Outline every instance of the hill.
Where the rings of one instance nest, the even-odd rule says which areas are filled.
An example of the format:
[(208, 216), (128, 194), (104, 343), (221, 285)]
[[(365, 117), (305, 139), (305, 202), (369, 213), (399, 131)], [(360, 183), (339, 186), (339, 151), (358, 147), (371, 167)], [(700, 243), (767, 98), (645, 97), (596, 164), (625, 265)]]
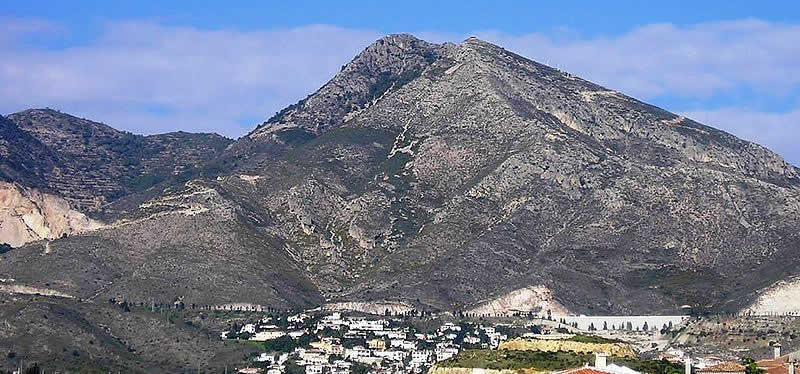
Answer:
[[(172, 176), (198, 166), (213, 158), (230, 144), (230, 140), (215, 134), (194, 134), (182, 132), (143, 136), (117, 130), (107, 125), (76, 117), (50, 109), (31, 109), (10, 115), (6, 118), (16, 126), (8, 143), (16, 148), (25, 145), (31, 152), (20, 153), (14, 165), (9, 165), (1, 177), (5, 180), (44, 190), (64, 198), (74, 207), (85, 212), (95, 212), (101, 209), (105, 204), (150, 187)], [(36, 179), (22, 177), (26, 170), (33, 170)]]
[[(200, 167), (207, 171), (160, 184), (143, 194), (128, 194), (123, 182), (138, 177), (120, 166), (126, 153), (98, 139), (122, 139), (106, 128), (92, 123), (88, 136), (50, 136), (53, 113), (28, 114), (32, 124), (12, 115), (19, 127), (56, 152), (75, 156), (70, 173), (105, 186), (119, 213), (101, 230), (44, 243), (30, 244), (3, 254), (0, 269), (18, 287), (32, 287), (85, 300), (87, 309), (99, 300), (183, 302), (214, 305), (238, 303), (304, 308), (338, 301), (365, 308), (395, 304), (431, 311), (508, 312), (524, 310), (560, 313), (611, 314), (675, 313), (686, 303), (699, 310), (738, 311), (753, 303), (757, 291), (797, 274), (800, 257), (800, 170), (765, 148), (472, 38), (458, 45), (435, 45), (403, 35), (385, 37), (366, 49), (316, 93), (280, 113)], [(107, 182), (79, 155), (83, 151), (111, 157)], [(82, 203), (98, 187), (63, 186), (64, 195)], [(153, 162), (152, 170), (174, 171), (169, 162)], [(139, 157), (143, 165), (159, 157)], [(180, 154), (178, 150), (151, 154)]]

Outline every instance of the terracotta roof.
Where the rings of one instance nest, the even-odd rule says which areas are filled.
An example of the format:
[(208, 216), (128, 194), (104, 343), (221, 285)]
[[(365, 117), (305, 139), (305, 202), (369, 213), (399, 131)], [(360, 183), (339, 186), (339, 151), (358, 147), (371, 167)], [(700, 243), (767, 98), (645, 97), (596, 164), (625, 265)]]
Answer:
[(581, 368), (569, 369), (559, 372), (561, 374), (608, 374), (610, 373), (606, 371), (602, 371), (595, 368), (589, 367), (583, 367)]
[(761, 368), (768, 368), (782, 366), (789, 362), (789, 356), (785, 355), (774, 359), (763, 359), (756, 362), (757, 366)]
[(745, 372), (745, 367), (738, 363), (732, 362), (725, 362), (698, 370), (698, 372)]
[(765, 373), (768, 374), (788, 374), (789, 372), (787, 367), (782, 365), (780, 366), (776, 366), (765, 369)]

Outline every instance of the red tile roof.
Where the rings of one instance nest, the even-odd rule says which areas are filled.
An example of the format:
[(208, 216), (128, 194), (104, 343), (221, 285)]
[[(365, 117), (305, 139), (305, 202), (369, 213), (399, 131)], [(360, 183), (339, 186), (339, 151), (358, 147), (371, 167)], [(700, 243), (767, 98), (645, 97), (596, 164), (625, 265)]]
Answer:
[(569, 369), (564, 371), (558, 372), (561, 374), (608, 374), (610, 373), (606, 371), (602, 371), (595, 368), (589, 367), (583, 367), (581, 368)]
[(763, 359), (756, 362), (757, 366), (761, 368), (768, 368), (782, 366), (789, 362), (789, 355), (785, 355), (774, 359)]
[(788, 374), (789, 372), (787, 367), (782, 365), (781, 366), (777, 366), (766, 368), (765, 371), (766, 374)]

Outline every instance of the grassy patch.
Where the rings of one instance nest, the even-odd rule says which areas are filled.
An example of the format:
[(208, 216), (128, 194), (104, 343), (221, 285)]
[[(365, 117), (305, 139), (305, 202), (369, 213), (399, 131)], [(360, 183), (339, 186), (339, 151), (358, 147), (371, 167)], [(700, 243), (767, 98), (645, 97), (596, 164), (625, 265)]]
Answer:
[[(497, 350), (477, 349), (463, 351), (453, 358), (439, 363), (441, 367), (477, 368), (501, 370), (533, 369), (545, 371), (562, 370), (581, 366), (594, 361), (594, 355), (569, 352), (517, 351)], [(681, 365), (671, 363), (665, 360), (656, 361), (631, 358), (610, 357), (609, 362), (625, 366), (644, 373), (663, 374), (681, 373), (683, 369)]]
[(624, 341), (616, 339), (610, 339), (597, 336), (589, 335), (575, 335), (567, 340), (572, 341), (583, 343), (601, 344), (605, 344), (624, 343)]
[(258, 349), (258, 350), (266, 352), (265, 346), (263, 341), (242, 340), (236, 339), (228, 339), (225, 341), (233, 342), (254, 348)]
[(438, 366), (447, 367), (479, 368), (500, 370), (505, 369), (512, 370), (530, 368), (542, 370), (561, 370), (582, 365), (593, 360), (593, 356), (589, 354), (579, 354), (563, 352), (521, 351), (493, 350), (465, 350), (453, 358), (442, 362)]

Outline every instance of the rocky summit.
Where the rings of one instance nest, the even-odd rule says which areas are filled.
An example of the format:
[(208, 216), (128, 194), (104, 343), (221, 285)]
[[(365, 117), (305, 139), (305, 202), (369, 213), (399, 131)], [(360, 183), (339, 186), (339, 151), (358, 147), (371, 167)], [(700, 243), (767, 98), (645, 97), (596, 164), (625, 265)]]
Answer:
[[(110, 212), (102, 229), (77, 232), (49, 242), (37, 241), (2, 255), (0, 272), (14, 283), (82, 300), (181, 301), (206, 305), (255, 305), (289, 307), (341, 306), (368, 311), (405, 310), (504, 312), (545, 309), (564, 314), (676, 313), (684, 305), (706, 310), (738, 311), (759, 303), (757, 292), (798, 274), (800, 255), (800, 171), (766, 148), (648, 104), (474, 38), (458, 44), (431, 44), (407, 35), (391, 35), (368, 47), (318, 91), (280, 112), (220, 152), (207, 154), (203, 173), (158, 183), (145, 194), (130, 191), (102, 208)], [(19, 139), (72, 152), (75, 144), (40, 128), (47, 113), (36, 112), (10, 116), (18, 128), (39, 136)], [(85, 202), (107, 196), (97, 191), (82, 192), (77, 178), (77, 187), (61, 189), (62, 195)], [(37, 162), (48, 168), (72, 170), (44, 152)], [(143, 171), (167, 166), (156, 161), (136, 164)], [(91, 129), (85, 139), (93, 140), (101, 129)], [(118, 174), (110, 174), (107, 182), (116, 186)], [(4, 170), (6, 178), (22, 177)]]

